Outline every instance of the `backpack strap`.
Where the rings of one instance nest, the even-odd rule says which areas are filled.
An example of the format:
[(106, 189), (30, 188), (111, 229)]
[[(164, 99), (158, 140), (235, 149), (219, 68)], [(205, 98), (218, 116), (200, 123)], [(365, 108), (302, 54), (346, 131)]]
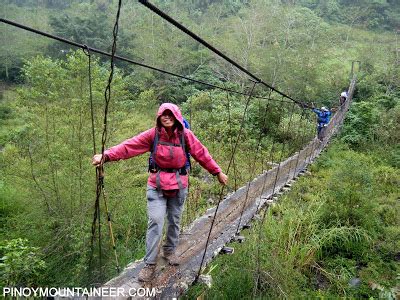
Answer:
[(185, 139), (185, 129), (184, 127), (180, 136), (180, 143), (184, 152), (186, 153), (187, 151), (186, 152)]
[(159, 134), (157, 126), (155, 129), (155, 136), (153, 142), (152, 150), (151, 152), (153, 156), (153, 160), (157, 150), (157, 146), (159, 142)]
[(159, 135), (157, 127), (155, 127), (155, 134), (152, 145), (151, 145), (149, 158), (148, 161), (148, 171), (154, 174), (157, 168), (154, 158), (155, 153), (157, 148), (157, 144), (159, 140)]
[(179, 189), (181, 192), (184, 188), (181, 180), (180, 174), (178, 169), (176, 172), (176, 177)]
[(186, 156), (186, 160), (187, 160), (184, 167), (182, 169), (182, 173), (186, 175), (186, 169), (192, 170), (191, 169), (191, 165), (189, 149), (186, 146), (185, 141), (186, 143), (185, 136), (185, 128), (184, 128), (180, 137), (180, 142), (182, 146), (182, 148)]

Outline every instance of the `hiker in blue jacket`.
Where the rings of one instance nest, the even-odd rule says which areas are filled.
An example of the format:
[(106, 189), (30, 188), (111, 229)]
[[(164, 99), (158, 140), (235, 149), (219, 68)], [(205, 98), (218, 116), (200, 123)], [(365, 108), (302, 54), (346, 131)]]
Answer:
[(315, 108), (314, 107), (313, 112), (317, 114), (317, 127), (318, 137), (321, 141), (323, 137), (322, 133), (323, 129), (323, 128), (327, 126), (330, 120), (332, 113), (330, 110), (325, 107), (321, 107), (321, 109), (317, 109)]

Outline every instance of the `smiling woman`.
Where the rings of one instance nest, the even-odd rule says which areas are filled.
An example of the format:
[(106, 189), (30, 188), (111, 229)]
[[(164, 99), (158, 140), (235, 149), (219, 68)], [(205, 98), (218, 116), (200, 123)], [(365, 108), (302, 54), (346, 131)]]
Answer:
[(104, 157), (100, 154), (96, 154), (93, 158), (93, 165), (98, 166), (105, 162), (126, 159), (148, 152), (152, 152), (152, 162), (149, 168), (150, 175), (148, 181), (147, 189), (148, 225), (146, 239), (146, 254), (144, 258), (146, 265), (139, 274), (139, 281), (150, 281), (154, 276), (159, 246), (161, 240), (165, 216), (168, 221), (166, 242), (163, 247), (163, 255), (171, 265), (179, 265), (179, 259), (175, 254), (175, 250), (178, 243), (180, 221), (187, 192), (189, 172), (186, 168), (187, 157), (186, 152), (190, 153), (196, 161), (211, 174), (216, 175), (221, 184), (226, 185), (228, 178), (211, 156), (206, 147), (202, 145), (190, 129), (185, 128), (182, 115), (178, 106), (170, 103), (164, 103), (159, 108), (156, 120), (156, 126), (116, 146), (112, 147), (104, 152)]
[(173, 113), (168, 109), (164, 111), (160, 117), (160, 119), (161, 125), (171, 133), (176, 120)]

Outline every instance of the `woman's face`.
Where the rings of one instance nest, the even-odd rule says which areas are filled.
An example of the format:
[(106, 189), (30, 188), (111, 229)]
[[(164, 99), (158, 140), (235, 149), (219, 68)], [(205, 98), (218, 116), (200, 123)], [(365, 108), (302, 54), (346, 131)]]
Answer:
[(172, 128), (175, 123), (175, 119), (176, 120), (173, 114), (170, 110), (165, 110), (161, 116), (160, 117), (161, 125), (166, 128)]

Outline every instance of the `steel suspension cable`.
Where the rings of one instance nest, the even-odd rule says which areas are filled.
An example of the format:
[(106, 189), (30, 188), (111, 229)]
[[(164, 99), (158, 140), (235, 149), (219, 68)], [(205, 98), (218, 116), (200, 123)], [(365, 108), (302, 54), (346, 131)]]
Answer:
[(176, 27), (189, 36), (219, 56), (246, 74), (251, 78), (257, 82), (262, 84), (277, 93), (288, 99), (301, 106), (308, 106), (304, 102), (298, 101), (271, 86), (260, 79), (260, 78), (253, 74), (235, 61), (210, 44), (199, 36), (194, 33), (167, 14), (151, 3), (147, 0), (139, 0), (139, 2), (159, 16)]
[(101, 152), (104, 157), (105, 145), (107, 137), (107, 121), (109, 104), (111, 99), (111, 84), (113, 79), (114, 71), (114, 59), (116, 51), (117, 38), (119, 25), (118, 24), (119, 19), (120, 15), (121, 3), (122, 0), (119, 0), (118, 5), (118, 7), (116, 19), (113, 30), (113, 41), (111, 53), (110, 68), (110, 72), (108, 81), (107, 86), (104, 93), (105, 103), (104, 114), (104, 118), (102, 138), (102, 143)]
[[(307, 125), (306, 123), (303, 127), (303, 132), (300, 139), (301, 140), (301, 144), (299, 152), (296, 160), (296, 164), (294, 168), (293, 177), (296, 175), (298, 165), (301, 153), (302, 148), (305, 143), (306, 129), (306, 125)], [(305, 119), (304, 118), (304, 117), (306, 113), (306, 110), (302, 110), (300, 121)], [(299, 132), (300, 134), (300, 130), (299, 128)], [(290, 175), (290, 172), (289, 173)]]
[[(99, 182), (99, 171), (97, 167), (95, 171), (96, 173), (96, 197), (95, 206), (91, 231), (92, 235), (91, 240), (91, 253), (89, 261), (89, 266), (91, 266), (93, 257), (94, 249), (94, 239), (96, 231), (96, 221), (98, 221), (98, 235), (99, 263), (100, 279), (102, 276), (102, 258), (101, 235), (100, 207), (100, 200), (99, 202), (101, 192)], [(96, 153), (96, 147), (95, 132), (94, 119), (93, 96), (92, 92), (91, 59), (91, 55), (90, 50), (85, 44), (82, 50), (88, 58), (88, 73), (89, 95), (90, 104), (92, 135), (93, 151), (93, 155), (97, 154)]]
[[(283, 143), (281, 150), (281, 153), (278, 166), (277, 167), (276, 175), (275, 177), (274, 184), (273, 186), (271, 195), (274, 195), (275, 193), (276, 184), (278, 179), (279, 170), (282, 162), (284, 149), (286, 143)], [(289, 131), (294, 110), (294, 105), (292, 105), (292, 110), (288, 124), (287, 130), (286, 133)], [(266, 175), (264, 182), (263, 188), (261, 194), (263, 194), (267, 177)], [(271, 148), (271, 157), (269, 158), (272, 158), (272, 153), (273, 148)], [(261, 203), (260, 204), (258, 207), (258, 209), (260, 209)], [(263, 224), (264, 219), (263, 217), (262, 222)], [(265, 217), (265, 214), (264, 215)]]
[[(102, 263), (101, 259), (102, 255), (101, 240), (101, 233), (100, 210), (100, 205), (99, 200), (100, 196), (99, 183), (99, 175), (98, 168), (95, 169), (96, 177), (96, 193), (95, 212), (93, 218), (92, 228), (91, 251), (89, 266), (90, 266), (92, 261), (94, 249), (94, 238), (96, 229), (95, 224), (97, 218), (98, 222), (99, 256), (99, 271), (102, 267)], [(96, 153), (96, 141), (95, 136), (94, 113), (93, 101), (92, 84), (92, 78), (91, 73), (92, 75), (91, 64), (91, 56), (90, 49), (85, 45), (85, 49), (82, 49), (85, 54), (88, 58), (88, 73), (89, 95), (90, 104), (91, 120), (92, 137), (93, 149), (93, 155), (97, 154)]]
[[(227, 104), (228, 118), (229, 132), (229, 136), (231, 148), (231, 153), (233, 153), (234, 143), (233, 145), (232, 128), (231, 116), (230, 105), (230, 101), (229, 94), (230, 93), (226, 92)], [(234, 181), (234, 189), (236, 192), (237, 188), (237, 176), (235, 158), (233, 158), (233, 163)]]
[[(273, 154), (275, 149), (276, 141), (277, 140), (273, 139), (269, 155), (269, 163), (273, 163), (274, 156)], [(261, 196), (264, 192), (267, 180), (269, 177), (267, 173), (264, 178), (263, 184), (261, 192)], [(282, 106), (279, 114), (278, 125), (278, 129), (281, 122), (282, 116)], [(257, 208), (257, 211), (259, 211), (261, 207), (262, 202), (260, 200), (260, 202)]]
[[(257, 288), (258, 288), (260, 275), (261, 268), (260, 263), (261, 255), (260, 250), (261, 238), (262, 230), (264, 223), (267, 211), (267, 209), (264, 209), (263, 216), (259, 225), (259, 230), (257, 246), (257, 261), (256, 259), (257, 265), (257, 281), (253, 292), (254, 294)], [(277, 166), (276, 174), (272, 191), (272, 195), (274, 195), (279, 173), (280, 166), (282, 162), (284, 149), (286, 143), (283, 143), (283, 145), (281, 149), (281, 153), (278, 168)], [(288, 133), (290, 129), (292, 118), (294, 111), (294, 103), (293, 103), (291, 112), (290, 117), (287, 128), (286, 133)]]
[[(102, 137), (101, 144), (101, 162), (97, 169), (97, 185), (95, 207), (95, 212), (97, 209), (98, 213), (95, 213), (94, 219), (94, 223), (97, 216), (99, 223), (99, 235), (100, 233), (100, 196), (102, 193), (106, 212), (108, 225), (112, 247), (113, 248), (117, 271), (119, 272), (119, 264), (116, 249), (114, 236), (112, 226), (111, 217), (110, 213), (108, 209), (107, 199), (105, 190), (104, 179), (104, 158), (105, 146), (107, 139), (107, 121), (109, 105), (111, 98), (111, 84), (113, 79), (114, 71), (114, 58), (116, 51), (119, 24), (119, 20), (122, 3), (122, 0), (118, 0), (118, 5), (116, 18), (113, 30), (113, 41), (111, 53), (110, 66), (110, 72), (106, 88), (104, 92), (105, 104), (104, 110), (103, 127)], [(92, 225), (92, 234), (93, 234), (93, 223)]]
[[(83, 49), (87, 49), (94, 53), (110, 57), (112, 56), (112, 53), (108, 53), (102, 50), (72, 41), (46, 32), (35, 29), (30, 27), (4, 18), (0, 18), (0, 22), (34, 33), (73, 46)], [(241, 95), (248, 96), (248, 94), (238, 91), (231, 89), (226, 89), (220, 86), (214, 84), (175, 73), (142, 63), (135, 61), (131, 59), (114, 54), (114, 59), (126, 62), (148, 69), (182, 79), (186, 80), (206, 86), (225, 91)], [(258, 98), (265, 99), (265, 97), (253, 95), (252, 98)], [(280, 100), (281, 102), (285, 103), (290, 103), (291, 101)]]
[[(300, 124), (301, 124), (302, 119), (304, 115), (305, 110), (303, 109), (301, 112), (300, 119), (299, 117), (298, 125), (294, 127), (298, 129), (297, 134), (299, 136), (301, 136), (301, 131), (300, 133), (301, 128)], [(285, 182), (287, 182), (290, 177), (291, 167), (292, 162), (289, 162), (289, 166), (287, 175), (284, 181)], [(297, 163), (300, 153), (301, 148), (300, 148), (298, 156), (296, 160)], [(289, 147), (288, 151), (292, 150), (290, 149), (290, 145), (288, 142)], [(295, 167), (296, 169), (296, 166)]]
[(112, 224), (111, 214), (109, 211), (107, 201), (107, 197), (106, 192), (104, 186), (104, 182), (102, 188), (104, 202), (107, 218), (108, 226), (109, 230), (110, 238), (111, 245), (113, 249), (114, 257), (116, 265), (116, 269), (119, 274), (120, 271), (119, 261), (116, 249), (116, 245), (113, 231)]
[[(82, 45), (84, 46), (82, 50), (88, 58), (88, 78), (89, 90), (89, 94), (91, 117), (92, 131), (93, 151), (93, 155), (96, 154), (96, 143), (94, 127), (94, 119), (93, 98), (92, 80), (91, 61), (91, 55), (89, 47), (86, 46), (86, 45)], [(94, 225), (92, 224), (92, 255), (94, 249), (93, 248), (94, 242), (93, 238), (95, 233), (95, 222)], [(96, 167), (96, 188), (97, 186), (97, 169)], [(65, 234), (63, 234), (64, 237), (67, 233), (68, 235), (68, 230), (64, 230)], [(96, 218), (95, 216), (94, 219), (98, 218), (97, 217), (97, 208), (95, 211)], [(88, 210), (84, 210), (82, 216), (86, 211)], [(48, 247), (50, 246), (46, 246), (46, 248)], [(90, 266), (91, 262), (89, 262)], [(72, 226), (69, 227), (72, 228)]]
[[(253, 296), (254, 298), (256, 288), (258, 284), (259, 280), (260, 268), (260, 260), (261, 258), (260, 251), (261, 229), (265, 218), (267, 209), (264, 209), (263, 214), (262, 220), (259, 225), (260, 227), (258, 234), (257, 251), (257, 257), (256, 261), (257, 265), (256, 269), (257, 271), (257, 276), (255, 288), (253, 292)], [(273, 155), (275, 148), (276, 140), (275, 142), (275, 138), (272, 143), (269, 155), (269, 162), (273, 164)], [(268, 173), (266, 173), (264, 179), (261, 194), (263, 196), (264, 192), (267, 180), (269, 178)], [(281, 107), (281, 109), (279, 114), (278, 127), (278, 129), (281, 122), (283, 112)], [(258, 212), (261, 208), (262, 202), (261, 200), (256, 211)], [(272, 167), (271, 171), (274, 168)]]
[[(285, 147), (286, 143), (284, 142), (281, 149), (281, 153), (277, 170), (276, 174), (273, 188), (272, 193), (273, 194), (275, 194), (275, 190), (278, 178), (279, 173), (283, 158)], [(295, 106), (293, 105), (292, 104), (292, 108), (288, 124), (286, 134), (285, 134), (286, 136), (290, 129)]]
[[(270, 103), (270, 101), (268, 101), (265, 108), (263, 119), (263, 125), (259, 132), (258, 140), (257, 144), (254, 158), (249, 178), (247, 185), (246, 193), (244, 202), (241, 211), (236, 231), (237, 235), (240, 231), (240, 227), (242, 219), (242, 217), (246, 207), (248, 199), (250, 187), (251, 187), (252, 179), (255, 175), (256, 171), (256, 163), (260, 149), (261, 144), (263, 136), (263, 130), (262, 130), (265, 125), (266, 117), (265, 117), (269, 107)], [(269, 93), (269, 98), (271, 98), (272, 89)], [(260, 106), (259, 108), (259, 112), (261, 110)]]
[[(219, 198), (214, 214), (211, 224), (209, 232), (207, 238), (204, 251), (197, 276), (196, 277), (195, 281), (197, 281), (201, 273), (201, 272), (207, 251), (208, 246), (212, 231), (215, 222), (219, 207), (223, 197), (225, 186), (224, 184), (221, 189), (219, 194)], [(229, 174), (230, 167), (238, 145), (244, 125), (245, 115), (246, 117), (248, 107), (251, 99), (251, 97), (256, 85), (259, 82), (253, 82), (253, 85), (250, 92), (248, 97), (246, 103), (241, 122), (241, 125), (239, 131), (233, 151), (227, 168), (226, 174)]]
[[(114, 59), (116, 51), (119, 23), (120, 13), (122, 4), (122, 0), (118, 0), (118, 5), (116, 18), (113, 30), (113, 41), (111, 53), (110, 66), (110, 72), (107, 86), (104, 93), (105, 100), (103, 132), (102, 137), (102, 149), (101, 147), (102, 160), (104, 163), (104, 157), (105, 145), (107, 138), (107, 121), (109, 105), (111, 98), (111, 84), (113, 79), (114, 71)], [(101, 184), (101, 188), (103, 192), (103, 198), (106, 211), (108, 224), (112, 247), (113, 249), (117, 272), (121, 271), (120, 270), (117, 253), (116, 250), (115, 241), (113, 232), (111, 219), (111, 215), (108, 209), (107, 199), (105, 190), (104, 185), (104, 170), (103, 163), (101, 163), (100, 168), (100, 173), (99, 180)]]
[(312, 162), (315, 149), (317, 141), (316, 141), (318, 138), (318, 136), (314, 134), (314, 139), (313, 137), (312, 142), (311, 151), (308, 157), (308, 164)]
[(96, 146), (95, 133), (94, 114), (93, 97), (92, 86), (92, 82), (91, 59), (91, 55), (90, 50), (88, 46), (84, 45), (83, 51), (88, 58), (88, 73), (89, 93), (90, 106), (91, 118), (91, 123), (92, 135), (93, 151), (93, 155), (97, 154), (96, 153)]

